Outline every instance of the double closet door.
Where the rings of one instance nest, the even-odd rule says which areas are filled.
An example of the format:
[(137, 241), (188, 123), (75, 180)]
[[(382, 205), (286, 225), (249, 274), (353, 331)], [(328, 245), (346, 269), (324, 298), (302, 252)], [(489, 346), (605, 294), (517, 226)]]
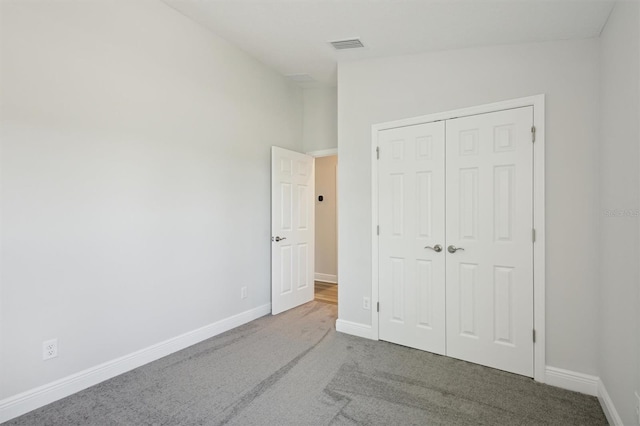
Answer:
[(379, 131), (378, 190), (379, 240), (379, 339), (533, 377), (533, 147), (532, 140), (533, 106)]

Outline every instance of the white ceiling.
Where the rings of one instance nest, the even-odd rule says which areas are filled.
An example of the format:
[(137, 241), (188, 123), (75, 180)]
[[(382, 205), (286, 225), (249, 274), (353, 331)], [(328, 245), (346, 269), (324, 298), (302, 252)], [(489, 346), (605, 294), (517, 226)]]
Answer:
[[(476, 46), (598, 37), (614, 4), (609, 0), (413, 0), (162, 0), (169, 5), (284, 75), (308, 74), (315, 82), (300, 84), (304, 86), (336, 85), (336, 66), (337, 62)], [(364, 49), (337, 51), (327, 42), (359, 37), (365, 45)]]

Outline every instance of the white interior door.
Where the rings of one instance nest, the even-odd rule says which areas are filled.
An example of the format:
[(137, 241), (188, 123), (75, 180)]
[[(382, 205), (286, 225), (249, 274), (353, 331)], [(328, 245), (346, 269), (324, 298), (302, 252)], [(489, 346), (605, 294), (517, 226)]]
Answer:
[(446, 171), (447, 214), (446, 227), (447, 263), (446, 269), (447, 305), (447, 355), (453, 357), (531, 377), (533, 373), (533, 148), (531, 134), (533, 120), (533, 106), (455, 119), (446, 121)]
[(314, 163), (313, 157), (296, 152), (272, 146), (271, 208), (272, 253), (272, 314), (277, 314), (312, 300), (314, 296)]
[(445, 243), (445, 226), (444, 222), (445, 206), (444, 181), (445, 175), (444, 122), (437, 122), (386, 130), (379, 133), (379, 166), (378, 171), (379, 193), (379, 298), (380, 302), (379, 321), (379, 339), (440, 354), (445, 354), (445, 252), (442, 248)]

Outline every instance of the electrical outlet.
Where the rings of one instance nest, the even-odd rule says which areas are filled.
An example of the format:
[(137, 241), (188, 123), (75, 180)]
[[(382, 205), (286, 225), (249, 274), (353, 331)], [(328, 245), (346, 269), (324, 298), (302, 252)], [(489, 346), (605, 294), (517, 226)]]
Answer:
[(44, 341), (42, 347), (43, 351), (43, 355), (42, 353), (43, 360), (47, 360), (58, 356), (58, 343), (57, 339), (50, 339), (52, 340)]
[(368, 297), (363, 297), (363, 309), (368, 310), (370, 310), (370, 298)]
[(245, 286), (243, 287), (241, 287), (241, 299), (246, 299), (247, 297), (247, 287)]

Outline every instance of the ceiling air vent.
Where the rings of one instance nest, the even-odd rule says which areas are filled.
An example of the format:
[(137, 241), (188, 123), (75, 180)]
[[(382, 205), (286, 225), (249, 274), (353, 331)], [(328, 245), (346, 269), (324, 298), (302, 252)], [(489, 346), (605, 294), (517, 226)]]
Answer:
[(341, 40), (329, 42), (336, 50), (352, 49), (357, 48), (363, 48), (364, 46), (360, 40), (356, 38), (356, 39)]

